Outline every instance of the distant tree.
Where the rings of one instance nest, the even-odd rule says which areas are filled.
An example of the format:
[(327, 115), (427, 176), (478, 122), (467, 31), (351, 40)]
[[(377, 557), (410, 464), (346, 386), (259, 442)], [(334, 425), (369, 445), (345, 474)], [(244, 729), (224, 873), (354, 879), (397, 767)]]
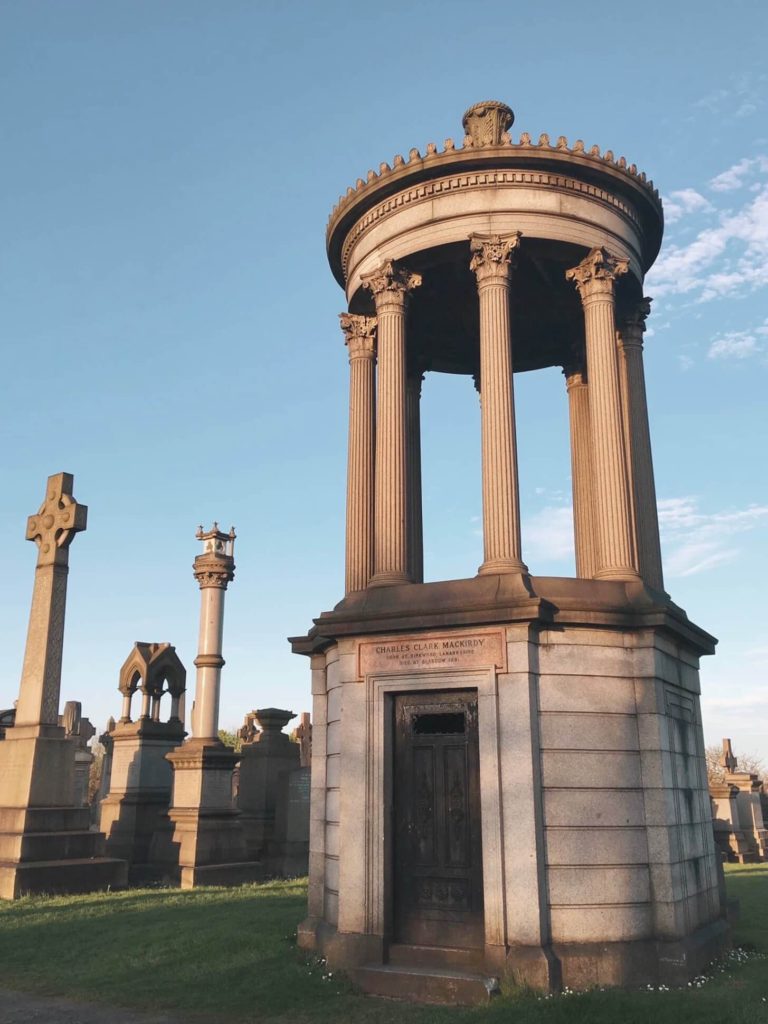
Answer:
[(218, 736), (224, 745), (230, 748), (237, 753), (241, 752), (242, 748), (242, 738), (237, 731), (233, 730), (219, 729)]
[[(705, 747), (705, 754), (707, 766), (708, 782), (722, 782), (725, 775), (725, 769), (720, 763), (723, 753), (722, 746), (714, 744)], [(738, 764), (737, 771), (753, 773), (764, 779), (766, 769), (764, 761), (759, 756), (748, 753), (744, 754), (735, 752)]]

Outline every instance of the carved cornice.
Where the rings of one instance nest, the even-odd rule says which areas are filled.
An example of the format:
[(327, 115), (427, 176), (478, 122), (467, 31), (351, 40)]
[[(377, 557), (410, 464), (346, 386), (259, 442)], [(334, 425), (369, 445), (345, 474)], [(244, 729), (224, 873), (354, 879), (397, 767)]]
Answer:
[(365, 233), (383, 219), (405, 207), (431, 201), (439, 196), (449, 193), (504, 188), (535, 187), (582, 195), (587, 198), (605, 203), (630, 222), (637, 231), (641, 230), (641, 225), (636, 211), (631, 204), (618, 195), (577, 179), (555, 173), (508, 170), (490, 170), (481, 172), (463, 173), (433, 180), (393, 195), (370, 209), (352, 226), (345, 237), (341, 252), (341, 262), (343, 273), (347, 275), (351, 251)]
[(403, 308), (410, 293), (422, 283), (421, 275), (410, 271), (404, 266), (395, 264), (391, 259), (381, 264), (375, 271), (362, 276), (362, 286), (372, 292), (378, 313), (388, 307)]
[(470, 250), (473, 254), (470, 263), (470, 270), (475, 273), (479, 284), (494, 281), (507, 281), (516, 261), (516, 252), (520, 244), (521, 232), (517, 231), (507, 236), (483, 236), (475, 234), (470, 236)]
[(377, 318), (347, 313), (341, 313), (339, 318), (344, 337), (345, 344), (348, 348), (350, 361), (354, 358), (365, 358), (374, 359), (376, 351), (375, 335), (377, 324)]
[(542, 133), (536, 143), (527, 132), (521, 133), (518, 141), (513, 141), (505, 130), (498, 132), (511, 112), (508, 107), (496, 101), (486, 101), (469, 108), (465, 115), (465, 129), (468, 133), (462, 144), (446, 138), (443, 149), (431, 142), (423, 156), (416, 147), (411, 149), (407, 158), (397, 154), (391, 164), (382, 161), (377, 172), (372, 169), (340, 198), (330, 214), (327, 236), (332, 265), (337, 274), (337, 260), (348, 230), (352, 229), (376, 201), (377, 193), (384, 200), (401, 191), (420, 191), (437, 177), (461, 172), (472, 174), (488, 166), (495, 170), (508, 169), (512, 163), (514, 171), (535, 176), (544, 169), (542, 184), (552, 184), (552, 178), (562, 174), (576, 178), (583, 184), (596, 181), (611, 193), (617, 193), (634, 205), (638, 200), (649, 241), (646, 267), (654, 259), (661, 236), (662, 209), (658, 191), (642, 172), (623, 157), (616, 158), (611, 150), (601, 151), (599, 146), (586, 147), (582, 140), (576, 140), (572, 146), (562, 134), (552, 143), (547, 133)]
[(583, 301), (600, 296), (613, 296), (615, 279), (629, 271), (629, 261), (615, 256), (603, 247), (597, 247), (592, 249), (580, 264), (566, 271), (566, 280), (573, 281), (577, 288)]
[(510, 141), (507, 133), (514, 121), (514, 114), (511, 108), (499, 101), (491, 100), (475, 104), (468, 109), (463, 116), (462, 122), (466, 135), (464, 142), (465, 146), (470, 145), (476, 148), (487, 146), (496, 146)]

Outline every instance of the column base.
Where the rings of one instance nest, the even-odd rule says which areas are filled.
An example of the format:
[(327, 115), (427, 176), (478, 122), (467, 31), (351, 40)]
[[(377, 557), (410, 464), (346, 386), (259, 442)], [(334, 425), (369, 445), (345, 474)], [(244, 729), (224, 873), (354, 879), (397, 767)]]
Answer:
[(478, 570), (478, 575), (520, 574), (528, 574), (528, 567), (521, 560), (505, 559), (494, 559), (484, 561)]
[(409, 574), (405, 572), (394, 571), (388, 572), (375, 573), (368, 585), (370, 587), (376, 587), (395, 586), (405, 584), (409, 584), (413, 582)]
[(640, 573), (633, 567), (616, 567), (612, 568), (600, 569), (594, 574), (594, 579), (607, 580), (641, 581)]

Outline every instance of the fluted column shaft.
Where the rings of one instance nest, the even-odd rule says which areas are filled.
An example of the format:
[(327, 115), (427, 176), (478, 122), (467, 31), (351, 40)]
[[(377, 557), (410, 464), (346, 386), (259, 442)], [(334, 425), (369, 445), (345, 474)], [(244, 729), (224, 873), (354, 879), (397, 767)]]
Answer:
[(528, 572), (521, 556), (521, 543), (512, 360), (512, 345), (509, 309), (511, 255), (519, 244), (520, 232), (503, 238), (474, 236), (470, 239), (473, 255), (470, 266), (477, 276), (479, 303), (480, 337), (481, 419), (484, 562), (479, 569), (480, 574)]
[(375, 363), (376, 353), (375, 338), (376, 318), (342, 313), (340, 320), (349, 354), (350, 374), (348, 460), (346, 516), (346, 552), (345, 593), (366, 589), (373, 574), (374, 540), (374, 466), (375, 420)]
[(224, 606), (226, 588), (234, 577), (234, 560), (227, 556), (206, 553), (195, 558), (193, 571), (201, 591), (201, 602), (198, 647), (198, 654), (194, 663), (197, 670), (193, 725), (195, 738), (210, 741), (218, 738), (218, 726), (221, 671), (225, 663), (222, 653)]
[(631, 316), (622, 323), (618, 338), (622, 404), (624, 414), (625, 440), (630, 477), (634, 524), (639, 572), (648, 585), (660, 591), (664, 589), (658, 518), (643, 360), (643, 333), (645, 329), (645, 320), (650, 310), (650, 299), (643, 299)]
[(596, 528), (589, 397), (589, 390), (585, 372), (568, 367), (564, 371), (569, 402), (574, 534), (575, 545), (576, 573), (579, 578), (593, 578), (597, 571), (599, 562)]
[(413, 582), (423, 582), (423, 526), (422, 503), (420, 412), (421, 391), (423, 376), (419, 371), (408, 374), (406, 384), (406, 422), (408, 465), (408, 486), (409, 522), (408, 529), (409, 551), (409, 573)]
[(363, 277), (363, 285), (372, 291), (376, 305), (378, 362), (377, 378), (374, 507), (374, 573), (370, 586), (384, 586), (410, 582), (408, 530), (409, 520), (407, 431), (406, 424), (406, 311), (409, 292), (421, 283), (421, 277), (395, 265), (390, 260), (372, 274)]
[(581, 264), (566, 273), (567, 278), (576, 281), (584, 311), (592, 443), (599, 563), (596, 578), (634, 579), (638, 577), (635, 547), (633, 543), (629, 481), (624, 441), (616, 338), (614, 282), (617, 276), (628, 271), (628, 261), (616, 259), (604, 249), (593, 249)]

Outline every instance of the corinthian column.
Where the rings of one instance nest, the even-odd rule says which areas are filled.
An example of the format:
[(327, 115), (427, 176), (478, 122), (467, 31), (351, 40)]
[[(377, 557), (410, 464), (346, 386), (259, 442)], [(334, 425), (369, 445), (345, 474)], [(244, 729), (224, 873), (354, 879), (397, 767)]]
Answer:
[(421, 276), (387, 261), (373, 273), (363, 276), (362, 284), (372, 292), (376, 306), (378, 359), (376, 418), (374, 518), (374, 572), (370, 586), (384, 586), (410, 582), (408, 531), (409, 516), (408, 485), (408, 461), (406, 419), (406, 339), (405, 330), (407, 302), (411, 291), (421, 284)]
[(375, 398), (374, 387), (376, 346), (375, 341), (376, 318), (349, 314), (340, 314), (340, 322), (349, 354), (350, 374), (348, 459), (346, 520), (346, 558), (345, 593), (366, 589), (373, 572), (373, 545)]
[(521, 558), (520, 524), (509, 300), (510, 272), (513, 252), (519, 247), (520, 231), (505, 237), (472, 235), (469, 242), (473, 255), (469, 267), (476, 275), (479, 294), (482, 464), (484, 560), (479, 569), (480, 574), (528, 572)]
[(633, 513), (639, 572), (650, 587), (663, 591), (663, 581), (657, 509), (642, 351), (645, 320), (650, 311), (650, 299), (644, 298), (623, 322), (618, 336), (621, 394), (624, 419), (626, 454), (630, 477)]
[(406, 424), (408, 455), (408, 492), (409, 514), (408, 518), (409, 542), (409, 571), (412, 581), (418, 583), (423, 582), (423, 529), (422, 506), (421, 460), (420, 404), (423, 375), (418, 368), (408, 374), (406, 382)]
[(564, 371), (569, 402), (574, 533), (577, 576), (581, 578), (593, 578), (598, 570), (598, 554), (596, 530), (589, 399), (589, 391), (586, 374), (582, 366), (565, 366)]
[(616, 258), (604, 249), (595, 247), (578, 266), (567, 271), (566, 278), (576, 283), (584, 310), (592, 444), (599, 564), (595, 578), (633, 579), (638, 575), (631, 525), (630, 489), (624, 443), (616, 337), (614, 284), (617, 277), (628, 271), (628, 261)]

